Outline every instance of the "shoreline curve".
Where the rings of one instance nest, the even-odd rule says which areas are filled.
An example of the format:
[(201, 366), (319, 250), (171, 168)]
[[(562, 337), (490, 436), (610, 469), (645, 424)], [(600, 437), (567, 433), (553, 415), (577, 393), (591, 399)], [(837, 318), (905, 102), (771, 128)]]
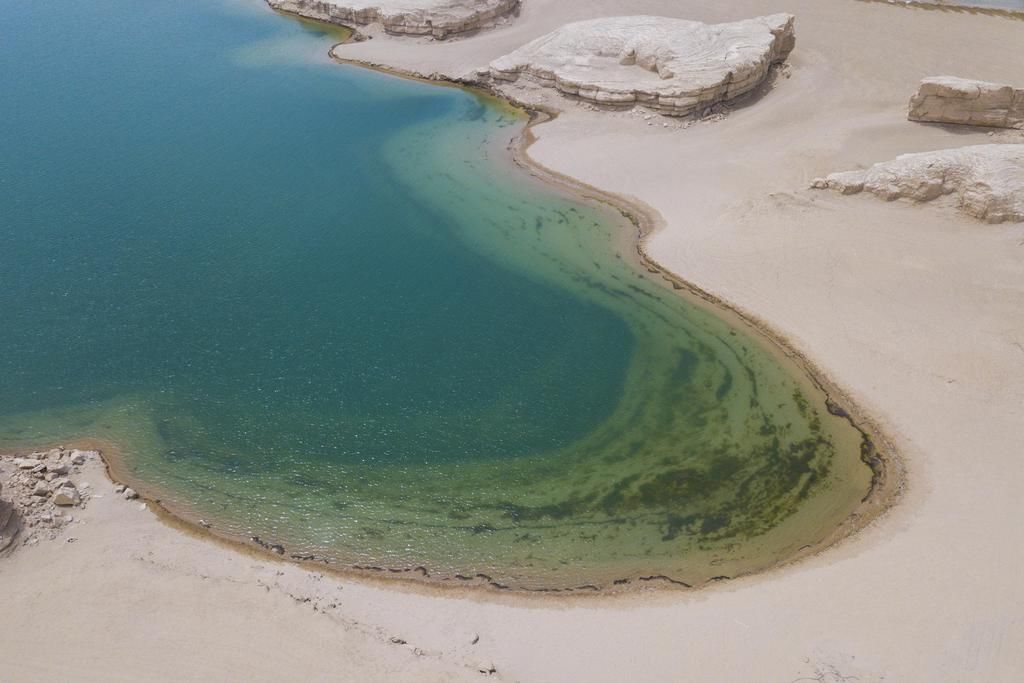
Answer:
[[(745, 327), (777, 353), (790, 361), (823, 397), (828, 412), (847, 421), (862, 436), (860, 460), (872, 470), (870, 487), (855, 509), (828, 534), (816, 543), (805, 545), (790, 556), (765, 567), (727, 577), (714, 577), (696, 585), (664, 574), (616, 578), (604, 587), (587, 584), (566, 588), (514, 588), (500, 583), (485, 574), (436, 579), (425, 566), (402, 567), (339, 565), (311, 555), (287, 554), (286, 549), (273, 541), (219, 533), (202, 522), (168, 508), (150, 487), (124, 474), (123, 456), (116, 444), (92, 438), (65, 441), (67, 447), (98, 450), (107, 476), (115, 483), (130, 482), (162, 523), (193, 536), (212, 541), (245, 555), (291, 564), (347, 579), (439, 595), (466, 597), (528, 596), (545, 601), (557, 596), (608, 598), (669, 590), (696, 592), (741, 579), (766, 578), (836, 547), (893, 509), (907, 489), (906, 470), (893, 440), (821, 367), (768, 322), (676, 274), (647, 254), (646, 239), (666, 226), (658, 211), (638, 200), (601, 189), (548, 168), (531, 157), (528, 150), (537, 140), (532, 128), (557, 118), (560, 112), (553, 108), (532, 106), (500, 92), (487, 83), (470, 79), (456, 79), (401, 70), (386, 65), (344, 58), (336, 54), (337, 47), (363, 39), (357, 28), (332, 23), (324, 25), (351, 30), (351, 36), (329, 48), (329, 57), (336, 63), (364, 68), (397, 77), (466, 90), (478, 96), (496, 99), (526, 114), (526, 124), (507, 146), (513, 162), (529, 175), (580, 200), (606, 205), (627, 220), (635, 229), (631, 241), (636, 253), (637, 265), (658, 276), (692, 304), (709, 309), (732, 324)], [(284, 16), (318, 24), (323, 22), (275, 9)]]

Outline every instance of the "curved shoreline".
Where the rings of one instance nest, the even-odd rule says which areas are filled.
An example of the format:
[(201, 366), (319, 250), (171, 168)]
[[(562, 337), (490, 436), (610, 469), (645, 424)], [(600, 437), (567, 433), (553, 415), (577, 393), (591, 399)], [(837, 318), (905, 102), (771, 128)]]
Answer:
[[(616, 593), (633, 582), (661, 579), (668, 585), (698, 590), (720, 582), (769, 574), (824, 552), (851, 537), (893, 508), (907, 489), (906, 470), (893, 440), (881, 427), (820, 365), (799, 349), (782, 333), (760, 317), (702, 288), (673, 272), (648, 254), (646, 244), (648, 237), (667, 226), (657, 210), (635, 199), (604, 190), (548, 168), (531, 157), (528, 150), (537, 140), (532, 128), (557, 118), (560, 112), (554, 109), (529, 105), (499, 91), (487, 82), (469, 79), (455, 79), (403, 70), (381, 64), (341, 57), (335, 52), (344, 42), (331, 47), (329, 55), (336, 63), (374, 70), (384, 74), (442, 86), (460, 88), (498, 100), (528, 115), (527, 124), (508, 146), (514, 162), (532, 176), (579, 199), (606, 205), (627, 219), (636, 229), (634, 245), (639, 264), (651, 273), (657, 274), (693, 304), (713, 309), (716, 314), (748, 328), (785, 358), (792, 362), (822, 395), (829, 413), (846, 420), (862, 437), (861, 461), (873, 471), (870, 488), (854, 511), (828, 535), (815, 544), (805, 546), (789, 557), (765, 568), (729, 577), (720, 577), (695, 585), (665, 576), (615, 580), (612, 588), (596, 589), (600, 593)], [(576, 592), (595, 589), (590, 585), (577, 589), (557, 590), (553, 592)], [(539, 592), (514, 588), (515, 593)], [(744, 97), (757, 97), (759, 89)]]
[[(532, 128), (555, 118), (558, 111), (530, 108), (481, 83), (438, 78), (338, 57), (334, 50), (343, 43), (338, 43), (329, 50), (332, 60), (443, 86), (459, 87), (497, 99), (527, 113), (530, 120), (508, 146), (514, 163), (532, 176), (579, 199), (607, 205), (628, 220), (636, 229), (634, 246), (639, 266), (661, 277), (694, 305), (710, 308), (733, 324), (744, 326), (797, 369), (823, 396), (826, 408), (833, 415), (843, 418), (862, 435), (861, 460), (873, 470), (870, 488), (853, 512), (820, 541), (804, 546), (790, 556), (766, 567), (728, 577), (716, 577), (695, 585), (664, 574), (613, 579), (605, 588), (587, 584), (565, 589), (529, 589), (508, 587), (483, 574), (435, 579), (424, 566), (400, 567), (337, 566), (311, 555), (293, 554), (287, 557), (285, 548), (273, 542), (218, 533), (199, 520), (166, 507), (150, 488), (132, 481), (163, 522), (199, 537), (210, 538), (247, 554), (285, 561), (348, 578), (383, 582), (392, 586), (397, 582), (450, 595), (452, 590), (478, 595), (481, 588), (490, 588), (489, 595), (501, 594), (620, 595), (652, 588), (698, 589), (740, 578), (767, 575), (829, 549), (859, 531), (890, 509), (905, 489), (904, 470), (892, 442), (869, 416), (824, 371), (777, 331), (761, 319), (674, 274), (647, 254), (644, 241), (665, 224), (656, 210), (633, 199), (607, 192), (545, 167), (530, 156), (528, 150), (536, 140)], [(122, 457), (114, 443), (99, 447), (108, 476), (115, 481), (122, 480)], [(84, 442), (94, 446), (102, 442), (91, 440)]]
[[(864, 500), (872, 498), (877, 489), (893, 487), (899, 490), (904, 489), (903, 470), (893, 442), (854, 400), (814, 361), (801, 351), (781, 332), (753, 312), (743, 309), (678, 275), (649, 255), (646, 249), (647, 239), (667, 226), (656, 209), (635, 199), (599, 188), (544, 166), (529, 154), (529, 149), (537, 140), (532, 129), (558, 117), (560, 112), (556, 109), (531, 105), (502, 93), (487, 82), (468, 79), (455, 79), (406, 71), (381, 64), (339, 57), (335, 51), (343, 42), (332, 47), (328, 53), (336, 63), (368, 69), (388, 75), (445, 87), (460, 88), (476, 94), (496, 99), (524, 113), (529, 118), (522, 131), (508, 146), (514, 162), (532, 176), (577, 198), (606, 205), (632, 223), (637, 232), (634, 245), (639, 262), (648, 272), (660, 275), (675, 290), (688, 292), (692, 303), (710, 307), (719, 315), (724, 312), (755, 331), (781, 353), (798, 364), (817, 389), (823, 393), (830, 413), (844, 418), (871, 443), (884, 443), (890, 454), (879, 468), (869, 465), (874, 473), (871, 490)], [(895, 481), (884, 483), (886, 464), (897, 465)], [(759, 90), (743, 96), (739, 101), (759, 96)], [(851, 407), (844, 409), (840, 403)]]
[[(94, 436), (120, 446), (125, 471), (151, 481), (158, 497), (243, 539), (233, 544), (117, 492), (96, 455), (69, 478), (86, 492), (70, 523), (45, 522), (51, 503), (27, 507), (36, 522), (0, 562), (9, 632), (3, 669), (10, 680), (51, 680), (73, 670), (82, 683), (106, 683), (146, 672), (155, 680), (316, 680), (328, 675), (362, 681), (798, 681), (1014, 681), (1020, 679), (1024, 586), (1006, 569), (1024, 561), (1018, 538), (1024, 433), (1024, 225), (980, 225), (944, 201), (920, 205), (811, 191), (813, 178), (914, 153), (1007, 140), (1024, 142), (1024, 134), (908, 123), (905, 104), (923, 76), (950, 72), (1009, 84), (1021, 76), (1007, 49), (1024, 38), (1024, 22), (980, 13), (846, 0), (792, 0), (782, 8), (798, 16), (799, 44), (771, 95), (705, 121), (663, 123), (638, 111), (599, 111), (541, 90), (506, 89), (512, 96), (563, 110), (557, 119), (537, 128), (527, 153), (540, 164), (655, 209), (644, 249), (652, 259), (778, 330), (848, 394), (895, 444), (907, 488), (872, 523), (817, 554), (741, 579), (687, 591), (655, 580), (620, 592), (535, 595), (476, 586), (446, 586), (369, 571), (343, 576), (315, 563), (287, 562), (248, 541), (249, 531), (340, 559), (410, 567), (429, 557), (450, 572), (454, 556), (524, 557), (531, 549), (489, 508), (469, 518), (491, 521), (497, 532), (473, 536), (458, 517), (431, 543), (429, 529), (415, 530), (409, 552), (401, 541), (411, 521), (440, 522), (451, 506), (424, 508), (420, 494), (403, 503), (384, 475), (365, 470), (385, 498), (362, 486), (316, 444), (337, 448), (328, 430), (306, 447), (271, 438), (282, 415), (254, 424), (246, 401), (237, 402), (239, 420), (221, 421), (221, 408), (169, 387), (218, 383), (218, 376), (166, 380), (120, 330), (97, 328), (51, 295), (94, 288), (61, 272), (80, 274), (70, 224), (41, 224), (35, 241), (57, 258), (13, 281), (36, 303), (62, 305), (67, 325), (35, 337), (32, 325), (9, 325), (9, 346), (40, 360), (40, 375), (11, 375), (0, 453), (24, 454), (39, 444)], [(97, 85), (165, 98), (178, 92), (180, 57), (221, 79), (224, 108), (204, 109), (177, 95), (154, 119), (179, 124), (227, 113), (225, 129), (259, 173), (329, 205), (301, 210), (315, 218), (351, 215), (330, 177), (347, 177), (344, 121), (383, 102), (393, 118), (419, 124), (380, 137), (382, 171), (391, 171), (412, 204), (436, 210), (438, 231), (546, 283), (561, 264), (586, 277), (592, 255), (603, 267), (596, 281), (638, 285), (609, 302), (630, 321), (671, 314), (646, 337), (659, 356), (633, 356), (653, 384), (638, 380), (628, 404), (669, 409), (672, 385), (665, 374), (677, 312), (709, 325), (736, 380), (745, 364), (776, 379), (759, 404), (779, 426), (797, 412), (772, 407), (798, 386), (839, 448), (830, 470), (842, 479), (798, 509), (785, 531), (717, 556), (779, 562), (769, 538), (787, 539), (785, 556), (834, 530), (868, 490), (871, 474), (857, 458), (860, 435), (827, 411), (808, 378), (772, 362), (768, 346), (684, 303), (658, 275), (638, 270), (637, 231), (606, 205), (578, 202), (511, 165), (506, 147), (526, 122), (508, 107), (454, 90), (433, 90), (330, 64), (326, 51), (345, 34), (276, 17), (261, 1), (197, 6), (106, 4), (91, 9), (12, 5), (12, 54), (26, 66), (7, 109), (44, 131), (68, 116), (57, 106), (32, 119), (30, 103), (58, 98), (75, 110), (90, 101), (30, 88), (53, 74), (97, 75)], [(475, 69), (560, 25), (609, 13), (643, 12), (714, 23), (763, 14), (763, 3), (658, 0), (629, 5), (530, 0), (516, 23), (475, 37), (442, 43), (384, 37), (338, 47), (336, 54), (420, 72), (475, 79)], [(670, 575), (703, 579), (730, 572), (657, 542), (656, 525), (640, 537), (608, 526), (590, 550), (574, 542), (573, 518), (523, 521), (552, 540), (526, 579), (574, 578), (558, 560), (650, 548)], [(643, 419), (610, 424), (603, 434), (650, 435), (653, 460), (612, 463), (607, 475), (534, 485), (539, 503), (612, 486), (627, 471), (655, 477), (659, 451), (691, 458), (671, 443), (714, 442), (694, 427), (675, 438)], [(109, 339), (140, 361), (131, 374), (122, 362), (108, 378), (72, 362), (72, 375), (103, 380), (59, 391), (52, 350), (81, 358), (95, 339)], [(97, 143), (61, 127), (39, 150), (14, 143), (28, 170), (74, 171), (58, 142)], [(76, 49), (126, 67), (122, 84), (46, 47), (55, 25), (86, 41)], [(30, 502), (34, 478), (0, 455), (1, 498)], [(100, 149), (62, 193), (116, 185)], [(245, 147), (250, 127), (276, 148), (288, 141), (295, 171)], [(113, 286), (146, 252), (85, 249), (119, 267), (101, 276)], [(492, 498), (481, 467), (451, 494), (472, 502)], [(592, 574), (600, 582), (646, 569), (634, 553)], [(16, 177), (7, 198), (29, 218), (56, 208), (23, 203), (27, 177)], [(261, 461), (324, 483), (324, 493), (265, 473)], [(512, 564), (466, 562), (513, 584), (523, 575)], [(178, 54), (180, 30), (194, 30), (208, 50)], [(348, 246), (335, 220), (306, 228)], [(530, 466), (512, 466), (516, 491), (528, 491)], [(367, 109), (349, 110), (349, 83), (367, 97)], [(571, 280), (572, 292), (603, 303), (605, 294)], [(786, 460), (751, 460), (748, 447), (734, 452), (767, 472)], [(15, 319), (39, 317), (15, 298), (7, 301)], [(551, 219), (546, 235), (529, 231), (532, 213)], [(386, 535), (357, 540), (364, 518)], [(730, 394), (729, 406), (748, 416), (744, 391)], [(237, 440), (219, 426), (260, 428)], [(235, 462), (254, 475), (243, 482), (230, 473)], [(206, 189), (220, 172), (201, 164)], [(335, 512), (332, 500), (369, 503)], [(127, 246), (133, 230), (106, 234)], [(331, 255), (298, 243), (296, 254)], [(422, 489), (445, 494), (444, 477)], [(59, 627), (60, 658), (47, 637)], [(87, 40), (113, 28), (110, 44)], [(302, 166), (324, 167), (304, 180)], [(130, 374), (146, 380), (121, 389)], [(747, 508), (745, 496), (723, 507)], [(579, 519), (604, 519), (598, 508)], [(327, 402), (310, 414), (331, 415)]]
[(251, 556), (286, 562), (345, 578), (450, 595), (530, 595), (549, 600), (551, 596), (617, 596), (668, 589), (694, 591), (743, 578), (767, 576), (826, 551), (854, 535), (892, 508), (905, 490), (904, 469), (891, 439), (823, 370), (770, 325), (754, 315), (678, 276), (649, 256), (645, 247), (646, 239), (666, 225), (656, 210), (634, 199), (608, 192), (547, 168), (532, 158), (528, 151), (537, 139), (532, 129), (559, 116), (557, 110), (529, 106), (499, 92), (486, 83), (429, 76), (337, 56), (335, 48), (360, 39), (357, 29), (349, 27), (353, 35), (331, 47), (329, 55), (334, 62), (366, 68), (393, 76), (468, 90), (479, 96), (493, 98), (526, 114), (528, 121), (507, 147), (515, 164), (537, 180), (582, 200), (608, 206), (635, 226), (634, 237), (630, 238), (639, 266), (660, 277), (691, 304), (706, 308), (735, 325), (745, 327), (782, 359), (786, 360), (822, 395), (829, 414), (844, 418), (861, 436), (861, 459), (872, 471), (870, 488), (855, 509), (827, 535), (817, 542), (803, 546), (792, 555), (763, 568), (692, 584), (678, 578), (661, 574), (614, 578), (604, 587), (586, 584), (568, 588), (516, 588), (500, 583), (483, 573), (434, 579), (425, 566), (395, 567), (332, 564), (328, 559), (299, 553), (291, 554), (275, 540), (219, 533), (200, 519), (167, 507), (152, 487), (127, 474), (118, 445), (96, 439), (69, 440), (70, 447), (99, 449), (107, 476), (116, 483), (131, 483), (163, 523), (197, 537), (206, 538)]

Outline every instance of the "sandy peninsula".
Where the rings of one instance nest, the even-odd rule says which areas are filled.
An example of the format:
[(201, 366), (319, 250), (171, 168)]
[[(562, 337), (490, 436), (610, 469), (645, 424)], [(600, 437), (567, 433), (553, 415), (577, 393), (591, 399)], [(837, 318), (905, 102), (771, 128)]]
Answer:
[(1021, 85), (1020, 63), (1011, 46), (1024, 45), (1024, 21), (1000, 14), (943, 11), (854, 0), (639, 0), (633, 1), (527, 0), (515, 22), (446, 43), (374, 34), (374, 39), (337, 48), (338, 57), (441, 78), (469, 79), (493, 61), (570, 22), (632, 13), (718, 24), (785, 12), (796, 16), (796, 47), (788, 57), (789, 69), (756, 96), (689, 125), (636, 110), (608, 110), (552, 92), (543, 95), (560, 116), (533, 129), (532, 160), (546, 168), (648, 207), (660, 227), (643, 244), (648, 255), (678, 276), (737, 307), (783, 336), (858, 404), (901, 455), (907, 487), (893, 509), (835, 547), (780, 569), (693, 592), (658, 591), (581, 599), (428, 590), (393, 583), (340, 579), (220, 545), (165, 523), (143, 502), (117, 493), (98, 460), (86, 460), (75, 478), (92, 493), (73, 521), (0, 559), (0, 597), (9, 627), (0, 646), (0, 679), (20, 681), (67, 679), (86, 681), (152, 680), (537, 681), (1015, 681), (1024, 669), (1024, 588), (1014, 571), (1024, 560), (1020, 491), (1024, 486), (1024, 223), (987, 224), (961, 211), (951, 196), (920, 204), (813, 190), (812, 180), (918, 153), (971, 145), (1024, 143), (1023, 132), (908, 122), (907, 103), (923, 78), (944, 75)]

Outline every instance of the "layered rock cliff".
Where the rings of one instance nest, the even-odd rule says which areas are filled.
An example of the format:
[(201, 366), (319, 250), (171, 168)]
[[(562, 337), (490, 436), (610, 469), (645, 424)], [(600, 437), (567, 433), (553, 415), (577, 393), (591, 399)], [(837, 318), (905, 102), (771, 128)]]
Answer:
[(541, 86), (553, 88), (563, 94), (606, 105), (640, 105), (668, 115), (686, 116), (748, 93), (765, 81), (773, 65), (783, 62), (795, 45), (794, 17), (787, 13), (715, 25), (666, 17), (636, 16), (603, 18), (570, 23), (490, 63), (487, 74), (498, 85), (524, 79)]
[(456, 34), (473, 31), (492, 26), (495, 22), (517, 10), (521, 0), (267, 0), (268, 4), (275, 9), (322, 21), (345, 25), (364, 25), (380, 23), (386, 32), (396, 34), (429, 36), (440, 40)]
[(954, 196), (959, 208), (970, 215), (990, 223), (1024, 221), (1024, 144), (992, 144), (971, 146), (923, 153), (902, 155), (891, 161), (876, 164), (865, 170), (836, 173), (814, 181), (812, 187), (819, 189), (833, 189), (846, 195), (866, 191), (888, 200), (905, 198), (918, 202), (926, 202), (948, 195)]
[(910, 102), (908, 119), (915, 121), (1024, 129), (1024, 89), (1016, 89), (1009, 85), (945, 76), (924, 79)]

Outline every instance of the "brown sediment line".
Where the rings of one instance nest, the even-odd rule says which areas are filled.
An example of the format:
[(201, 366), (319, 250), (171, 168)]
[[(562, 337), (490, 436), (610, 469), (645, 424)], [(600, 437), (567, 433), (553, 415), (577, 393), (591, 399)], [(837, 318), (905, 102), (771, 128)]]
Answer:
[(558, 111), (528, 106), (482, 83), (400, 71), (384, 66), (339, 58), (331, 48), (330, 56), (336, 61), (443, 86), (461, 88), (501, 102), (527, 114), (530, 120), (508, 146), (514, 162), (533, 177), (580, 199), (611, 207), (635, 227), (632, 243), (639, 267), (661, 278), (690, 303), (711, 310), (734, 325), (748, 329), (820, 391), (829, 413), (847, 420), (862, 436), (861, 458), (873, 472), (870, 488), (855, 510), (826, 537), (765, 568), (728, 576), (716, 576), (700, 583), (689, 583), (681, 577), (642, 574), (609, 579), (605, 586), (587, 584), (566, 588), (519, 588), (506, 585), (483, 573), (436, 577), (423, 565), (400, 567), (345, 565), (301, 551), (295, 552), (279, 544), (278, 539), (230, 534), (204, 523), (179, 506), (164, 502), (159, 491), (129, 474), (122, 451), (115, 443), (94, 438), (74, 439), (72, 447), (99, 450), (108, 477), (115, 482), (131, 484), (163, 523), (192, 535), (211, 540), (251, 556), (290, 563), (345, 578), (448, 595), (473, 596), (531, 596), (546, 601), (556, 596), (613, 596), (668, 589), (694, 591), (741, 578), (766, 576), (827, 550), (862, 529), (892, 507), (905, 488), (905, 473), (893, 443), (873, 419), (817, 365), (768, 323), (671, 272), (646, 253), (645, 240), (665, 224), (656, 210), (635, 199), (607, 192), (543, 166), (529, 155), (529, 147), (537, 140), (532, 128), (555, 118)]
[(857, 0), (861, 2), (874, 3), (906, 8), (954, 13), (993, 16), (1019, 20), (1024, 20), (1024, 9), (973, 6), (952, 2), (920, 0)]

